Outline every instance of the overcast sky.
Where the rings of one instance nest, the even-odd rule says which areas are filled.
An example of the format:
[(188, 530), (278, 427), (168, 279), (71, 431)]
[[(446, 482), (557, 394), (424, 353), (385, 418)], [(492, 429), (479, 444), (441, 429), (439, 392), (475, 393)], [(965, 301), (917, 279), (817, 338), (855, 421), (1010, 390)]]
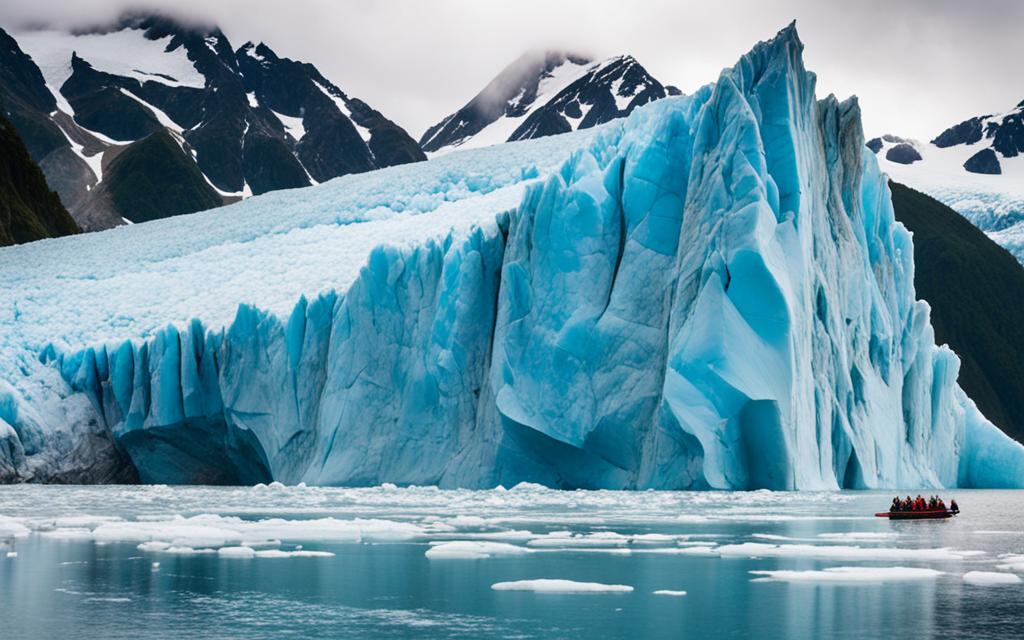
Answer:
[(859, 95), (868, 136), (888, 132), (929, 140), (946, 127), (974, 115), (1004, 111), (1024, 99), (1024, 0), (783, 0), (775, 1), (701, 0), (492, 0), (160, 0), (1, 0), (0, 25), (12, 29), (32, 22), (74, 26), (111, 20), (129, 7), (155, 8), (176, 16), (219, 24), (236, 48), (247, 40), (264, 41), (281, 56), (313, 62), (330, 80), (352, 95), (360, 97), (409, 130), (414, 137), (474, 96), (499, 70), (529, 48), (567, 48), (600, 57), (631, 53), (658, 79), (688, 92), (710, 81), (759, 40), (769, 37), (795, 17), (805, 48), (805, 64), (819, 75), (818, 94)]

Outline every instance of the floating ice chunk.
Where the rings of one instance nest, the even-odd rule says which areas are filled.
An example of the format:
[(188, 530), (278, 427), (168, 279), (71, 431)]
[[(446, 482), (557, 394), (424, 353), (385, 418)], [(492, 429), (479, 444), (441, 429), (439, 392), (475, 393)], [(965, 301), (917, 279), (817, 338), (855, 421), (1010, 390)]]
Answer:
[(787, 536), (774, 534), (754, 533), (750, 537), (757, 539), (779, 541), (784, 541), (805, 540), (800, 538), (794, 538)]
[(92, 529), (76, 527), (69, 527), (43, 531), (38, 532), (40, 536), (53, 539), (64, 540), (89, 540), (93, 538), (93, 534)]
[(861, 541), (886, 540), (898, 537), (900, 535), (895, 532), (845, 532), (841, 533), (820, 533), (817, 537), (828, 540), (846, 540)]
[(896, 581), (934, 580), (944, 572), (925, 568), (895, 567), (833, 567), (822, 570), (776, 570), (772, 571), (764, 570), (750, 571), (751, 575), (762, 576), (751, 580), (757, 582), (832, 583), (846, 584), (869, 583), (878, 583)]
[(637, 548), (630, 550), (634, 553), (671, 555), (680, 555), (703, 556), (715, 557), (720, 556), (714, 544), (708, 543), (693, 543), (692, 546), (676, 547), (644, 548)]
[(653, 544), (672, 543), (677, 541), (680, 536), (656, 533), (649, 533), (630, 536), (630, 542), (633, 544)]
[(143, 542), (156, 540), (170, 542), (176, 546), (206, 546), (217, 547), (242, 540), (238, 532), (224, 528), (199, 524), (193, 519), (177, 518), (169, 521), (159, 522), (126, 522), (101, 525), (92, 531), (92, 538), (99, 541)]
[(508, 490), (511, 492), (550, 492), (551, 489), (544, 485), (536, 482), (520, 482)]
[(540, 593), (628, 593), (634, 590), (633, 586), (617, 584), (608, 584), (592, 582), (580, 582), (562, 579), (535, 579), (533, 580), (525, 580), (494, 583), (491, 588), (498, 591), (530, 591)]
[(1020, 573), (1024, 573), (1024, 555), (1016, 554), (1003, 554), (999, 557), (1001, 564), (996, 565), (996, 569), (1012, 571)]
[(969, 584), (982, 586), (999, 585), (1019, 584), (1023, 581), (1019, 576), (1011, 573), (1007, 573), (983, 571), (971, 571), (963, 574), (963, 581)]
[(537, 538), (537, 534), (527, 530), (505, 530), (503, 531), (479, 532), (459, 532), (451, 534), (451, 537), (461, 539), (491, 540), (495, 541), (516, 542), (525, 542)]
[(274, 481), (268, 484), (260, 483), (253, 485), (252, 489), (259, 491), (284, 491), (288, 490), (288, 486), (278, 481)]
[(427, 558), (434, 559), (484, 559), (497, 556), (522, 555), (531, 552), (528, 548), (505, 543), (478, 541), (455, 541), (439, 544), (428, 549), (425, 554)]
[(687, 592), (683, 590), (654, 590), (652, 595), (671, 596), (679, 597), (687, 595)]
[(217, 553), (217, 549), (207, 548), (202, 548), (198, 549), (188, 546), (170, 546), (163, 550), (163, 553), (175, 555), (203, 555)]
[(1017, 573), (1024, 573), (1024, 562), (1017, 562), (1013, 563), (1007, 563), (997, 564), (995, 568), (1006, 571), (1011, 571)]
[(171, 547), (170, 543), (162, 541), (147, 541), (136, 546), (138, 550), (146, 552), (156, 552), (163, 551)]
[(275, 546), (280, 544), (280, 540), (329, 542), (406, 541), (425, 535), (426, 530), (418, 525), (405, 522), (358, 518), (349, 520), (330, 518), (288, 520), (277, 518), (258, 520), (244, 520), (238, 517), (203, 514), (187, 518), (177, 516), (164, 520), (130, 521), (103, 524), (91, 532), (95, 540), (116, 541), (160, 541), (183, 547), (220, 547), (229, 545), (254, 544), (258, 546)]
[(696, 524), (709, 522), (710, 520), (709, 516), (694, 514), (683, 514), (676, 517), (676, 521), (683, 523), (691, 523)]
[(287, 558), (310, 557), (334, 557), (334, 553), (325, 551), (301, 550), (286, 551), (277, 549), (255, 551), (255, 557), (260, 558)]
[(240, 546), (233, 546), (231, 547), (223, 547), (218, 550), (218, 555), (222, 557), (235, 558), (252, 558), (256, 556), (256, 551), (250, 547)]
[(151, 563), (151, 569), (154, 571), (158, 571), (160, 566), (160, 562), (155, 562), (155, 561)]
[(966, 551), (949, 548), (894, 548), (890, 547), (872, 548), (833, 545), (819, 546), (802, 544), (776, 545), (761, 543), (743, 543), (731, 545), (722, 545), (715, 549), (721, 556), (756, 557), (788, 557), (829, 558), (849, 560), (910, 561), (957, 561), (985, 553), (981, 551)]
[(471, 527), (480, 528), (490, 525), (489, 521), (481, 517), (477, 516), (458, 515), (447, 520), (447, 523), (452, 526), (461, 528), (464, 527)]
[(7, 558), (15, 558), (18, 556), (18, 552), (14, 551), (9, 551), (5, 554)]
[(13, 537), (18, 538), (23, 537), (27, 537), (31, 532), (29, 528), (23, 524), (21, 520), (10, 517), (0, 515), (0, 537)]
[(526, 544), (531, 547), (546, 548), (591, 547), (615, 547), (627, 545), (630, 541), (630, 537), (616, 532), (598, 532), (587, 534), (572, 534), (568, 532), (553, 532), (548, 535), (531, 540)]
[(32, 528), (83, 528), (93, 529), (103, 524), (123, 521), (123, 518), (112, 516), (84, 515), (78, 516), (64, 516), (51, 519), (41, 520), (32, 520), (29, 523)]

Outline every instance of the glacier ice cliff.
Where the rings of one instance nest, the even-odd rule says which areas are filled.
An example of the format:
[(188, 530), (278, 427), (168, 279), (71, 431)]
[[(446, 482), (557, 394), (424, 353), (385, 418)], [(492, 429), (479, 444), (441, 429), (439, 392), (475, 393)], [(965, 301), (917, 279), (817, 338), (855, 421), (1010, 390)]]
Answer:
[[(160, 262), (70, 273), (39, 294), (42, 279), (31, 279), (6, 305), (0, 354), (0, 477), (43, 480), (87, 466), (96, 478), (112, 477), (125, 456), (145, 482), (372, 484), (384, 482), (486, 488), (527, 481), (568, 488), (812, 489), (941, 486), (1024, 486), (1024, 449), (987, 421), (956, 384), (959, 360), (948, 348), (935, 346), (926, 303), (914, 300), (912, 236), (894, 219), (887, 183), (864, 144), (857, 102), (815, 98), (815, 76), (802, 67), (802, 45), (791, 25), (692, 95), (659, 101), (593, 131), (457, 154), (423, 164), (369, 174), (120, 233), (173, 255), (167, 233), (196, 234), (195, 225), (219, 215), (221, 240)], [(374, 194), (348, 216), (322, 203), (309, 211), (255, 219), (266, 237), (243, 225), (245, 210), (282, 207), (342, 193)], [(44, 314), (65, 295), (90, 310), (99, 290), (120, 294), (118, 305), (83, 312), (98, 331)], [(186, 313), (158, 296), (181, 281), (211, 294)], [(193, 264), (197, 258), (229, 261), (231, 287)], [(43, 248), (53, 265), (82, 239), (32, 244)], [(333, 261), (332, 246), (359, 256)], [(288, 252), (294, 266), (266, 258)], [(6, 252), (7, 264), (30, 254)], [(387, 205), (387, 190), (406, 194)]]

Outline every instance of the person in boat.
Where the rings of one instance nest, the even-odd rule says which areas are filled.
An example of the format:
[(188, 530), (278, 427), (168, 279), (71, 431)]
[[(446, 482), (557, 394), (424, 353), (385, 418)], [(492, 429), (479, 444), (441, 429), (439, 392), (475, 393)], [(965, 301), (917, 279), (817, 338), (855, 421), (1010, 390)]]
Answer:
[(946, 506), (943, 500), (942, 500), (940, 496), (937, 500), (937, 508), (942, 511), (947, 511)]
[(926, 504), (924, 498), (919, 494), (916, 500), (916, 511), (924, 511), (926, 508)]
[(896, 512), (900, 511), (902, 507), (901, 502), (898, 496), (894, 497), (890, 508), (890, 512)]
[(955, 499), (951, 499), (950, 504), (950, 511), (954, 513), (954, 514), (959, 513), (959, 508), (957, 503)]
[(913, 502), (909, 494), (904, 501), (904, 508), (903, 510), (907, 512), (912, 511), (913, 507)]
[(928, 506), (928, 510), (936, 510), (938, 507), (938, 497), (934, 495), (929, 497)]

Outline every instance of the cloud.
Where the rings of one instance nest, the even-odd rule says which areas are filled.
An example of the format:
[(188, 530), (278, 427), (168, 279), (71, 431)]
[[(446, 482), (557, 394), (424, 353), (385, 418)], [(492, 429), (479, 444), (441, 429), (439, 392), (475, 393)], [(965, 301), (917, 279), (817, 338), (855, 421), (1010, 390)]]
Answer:
[(687, 91), (713, 80), (756, 42), (769, 37), (795, 17), (804, 43), (807, 66), (819, 75), (819, 94), (860, 95), (867, 134), (890, 132), (928, 140), (949, 125), (976, 114), (1003, 111), (1024, 98), (1018, 67), (1024, 48), (1018, 26), (1024, 22), (1024, 3), (1004, 0), (965, 3), (951, 0), (862, 1), (857, 3), (787, 0), (774, 2), (643, 0), (628, 3), (602, 0), (420, 0), (293, 0), (287, 3), (246, 0), (139, 0), (132, 2), (89, 0), (5, 0), (0, 8), (0, 26), (18, 28), (41, 23), (73, 28), (112, 21), (127, 9), (158, 10), (182, 19), (219, 24), (236, 47), (248, 40), (264, 41), (283, 56), (314, 62), (333, 82), (381, 110), (416, 135), (475, 96), (499, 71), (528, 50), (542, 48), (581, 50), (599, 56), (631, 53), (659, 79)]

